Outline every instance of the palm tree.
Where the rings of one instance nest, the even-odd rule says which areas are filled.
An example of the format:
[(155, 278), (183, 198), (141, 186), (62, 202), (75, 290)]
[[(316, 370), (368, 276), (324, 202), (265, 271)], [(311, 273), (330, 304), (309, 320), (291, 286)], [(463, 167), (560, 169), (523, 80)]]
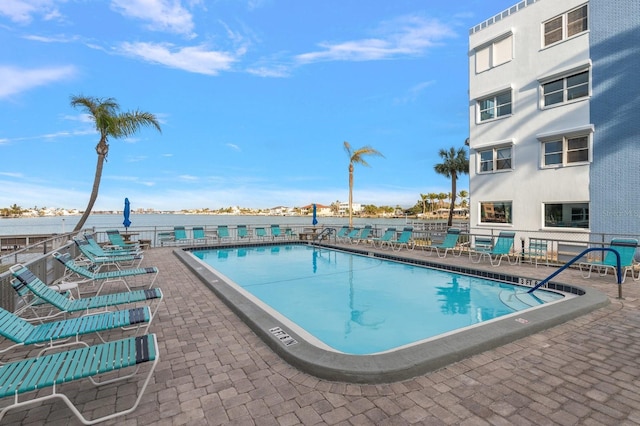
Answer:
[(354, 164), (361, 164), (368, 167), (370, 165), (365, 161), (364, 156), (369, 155), (375, 155), (383, 157), (385, 156), (370, 146), (365, 146), (356, 150), (352, 150), (351, 145), (346, 141), (344, 141), (344, 148), (349, 158), (349, 198), (348, 202), (349, 212), (349, 226), (352, 227), (352, 217), (353, 213), (352, 208), (353, 174), (354, 168)]
[(432, 213), (434, 210), (435, 199), (436, 201), (438, 198), (438, 194), (434, 193), (430, 193), (429, 192), (428, 197), (430, 201), (430, 209)]
[(112, 98), (105, 98), (87, 97), (81, 96), (71, 96), (71, 106), (83, 108), (94, 122), (96, 129), (100, 135), (100, 139), (95, 148), (98, 156), (92, 191), (90, 197), (88, 205), (74, 230), (76, 232), (83, 228), (97, 198), (104, 162), (107, 158), (109, 149), (108, 138), (111, 137), (115, 139), (133, 135), (143, 126), (153, 126), (160, 132), (162, 131), (155, 115), (137, 110), (130, 112), (119, 113), (120, 105)]
[(462, 198), (461, 199), (461, 203), (460, 206), (464, 208), (468, 207), (467, 206), (467, 199), (469, 195), (468, 191), (466, 190), (460, 190), (458, 193), (458, 197)]
[(428, 194), (422, 194), (422, 193), (420, 194), (422, 205), (422, 211), (423, 217), (426, 213), (426, 201), (428, 197)]
[(443, 163), (437, 164), (434, 167), (435, 171), (439, 174), (451, 179), (452, 184), (451, 191), (451, 200), (448, 219), (448, 226), (452, 226), (453, 214), (456, 196), (456, 186), (458, 175), (468, 173), (469, 166), (469, 162), (466, 151), (464, 147), (456, 149), (452, 147), (448, 150), (444, 149), (440, 149), (439, 154), (443, 161)]

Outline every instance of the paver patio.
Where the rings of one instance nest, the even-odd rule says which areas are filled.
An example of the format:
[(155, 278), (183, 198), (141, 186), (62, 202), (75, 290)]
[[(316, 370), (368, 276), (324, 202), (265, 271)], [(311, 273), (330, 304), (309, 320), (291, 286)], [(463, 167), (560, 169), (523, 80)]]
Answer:
[[(165, 292), (165, 301), (149, 331), (158, 334), (161, 360), (141, 404), (133, 414), (105, 423), (123, 425), (294, 425), (298, 424), (361, 425), (400, 425), (411, 424), (444, 425), (536, 425), (547, 424), (570, 425), (625, 425), (640, 424), (640, 283), (627, 278), (623, 288), (624, 300), (617, 299), (617, 287), (612, 276), (583, 280), (575, 270), (564, 271), (556, 280), (595, 288), (611, 296), (610, 305), (559, 326), (450, 365), (437, 371), (396, 383), (360, 385), (325, 381), (299, 371), (280, 359), (222, 302), (203, 285), (173, 254), (171, 248), (155, 248), (146, 252), (143, 266), (158, 265), (160, 272), (157, 284)], [(95, 388), (87, 382), (77, 382), (63, 387), (71, 399), (87, 417), (95, 417), (127, 405), (138, 387), (135, 381)], [(19, 411), (11, 411), (3, 420), (3, 424), (39, 425), (45, 423), (53, 425), (80, 424), (63, 403), (54, 402)], [(545, 278), (554, 268), (502, 265), (499, 269), (534, 278)], [(449, 258), (443, 261), (469, 265), (468, 258)], [(402, 251), (409, 256), (426, 256), (421, 251)]]

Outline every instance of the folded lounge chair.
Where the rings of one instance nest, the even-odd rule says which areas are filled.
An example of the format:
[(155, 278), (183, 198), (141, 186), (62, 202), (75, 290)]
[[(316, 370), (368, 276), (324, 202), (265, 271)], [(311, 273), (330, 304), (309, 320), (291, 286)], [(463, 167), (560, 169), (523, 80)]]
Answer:
[(408, 250), (413, 250), (415, 246), (415, 241), (414, 243), (412, 233), (413, 227), (404, 227), (399, 237), (395, 240), (390, 240), (386, 243), (392, 250), (396, 251), (400, 251), (404, 245)]
[[(104, 341), (98, 333), (119, 328), (129, 328), (135, 325), (139, 328), (144, 324), (150, 322), (152, 317), (148, 306), (130, 309), (108, 312), (103, 312), (67, 319), (33, 325), (19, 316), (0, 308), (0, 335), (15, 344), (1, 348), (0, 353), (6, 352), (19, 346), (36, 345), (47, 345), (39, 354), (49, 349), (81, 344), (79, 345), (89, 346), (78, 338), (82, 335), (96, 333)], [(66, 340), (71, 338), (75, 338), (70, 342)]]
[(142, 302), (157, 301), (156, 306), (151, 315), (147, 328), (150, 324), (159, 306), (163, 299), (163, 292), (158, 288), (109, 294), (85, 298), (71, 299), (60, 293), (48, 286), (27, 268), (19, 263), (10, 267), (10, 270), (15, 279), (12, 281), (12, 285), (19, 295), (23, 295), (28, 291), (43, 301), (48, 303), (57, 308), (58, 312), (48, 318), (60, 315), (65, 315), (71, 313), (91, 313), (92, 310), (101, 309), (105, 310), (110, 307), (116, 307), (122, 305)]
[(394, 227), (389, 227), (381, 237), (377, 238), (372, 238), (371, 240), (374, 247), (382, 248), (382, 246), (386, 244), (396, 236), (396, 228)]
[(458, 243), (459, 238), (460, 234), (460, 229), (456, 228), (449, 228), (445, 237), (445, 238), (441, 244), (428, 246), (423, 246), (423, 250), (429, 250), (429, 256), (435, 250), (439, 258), (446, 258), (447, 252), (451, 251), (453, 255), (459, 257), (463, 251), (459, 250), (457, 255), (455, 253), (455, 249)]
[[(54, 251), (53, 255), (57, 260), (64, 264), (68, 271), (78, 277), (81, 283), (94, 286), (99, 284), (96, 294), (100, 293), (105, 284), (110, 283), (119, 282), (123, 283), (128, 290), (131, 291), (131, 279), (135, 277), (142, 277), (152, 275), (148, 288), (152, 287), (157, 277), (159, 271), (156, 267), (152, 267), (125, 269), (102, 272), (94, 272), (80, 265), (76, 264), (68, 253), (62, 254)], [(72, 280), (74, 275), (70, 274), (66, 276), (66, 280)]]
[[(621, 282), (624, 282), (628, 271), (631, 271), (632, 279), (637, 280), (633, 277), (634, 265), (634, 258), (638, 243), (638, 239), (626, 239), (618, 238), (611, 240), (609, 248), (614, 249), (619, 253), (620, 259), (620, 264), (622, 271)], [(610, 268), (613, 272), (614, 276), (617, 280), (617, 257), (613, 252), (607, 251), (603, 261), (579, 262), (579, 268), (584, 278), (590, 278), (592, 270), (597, 269), (600, 276), (605, 276)], [(640, 279), (640, 273), (637, 278)]]
[[(0, 398), (10, 398), (11, 403), (0, 410), (0, 422), (8, 411), (56, 398), (61, 399), (83, 424), (95, 424), (132, 412), (137, 408), (148, 385), (159, 360), (158, 346), (155, 334), (150, 334), (52, 354), (16, 361), (0, 366)], [(97, 386), (134, 377), (138, 373), (141, 366), (146, 364), (150, 366), (147, 376), (139, 389), (133, 405), (129, 408), (94, 419), (86, 419), (66, 395), (62, 392), (65, 383), (88, 378)], [(129, 374), (101, 381), (96, 381), (96, 376), (117, 372), (130, 368), (134, 370)], [(23, 400), (19, 396), (26, 393), (36, 393)], [(43, 389), (51, 389), (51, 394), (43, 394)]]
[(139, 244), (135, 242), (126, 242), (121, 235), (118, 230), (107, 230), (106, 233), (112, 245), (117, 248), (132, 249), (140, 249)]
[[(483, 257), (488, 257), (489, 260), (492, 266), (499, 266), (503, 258), (507, 258), (509, 264), (514, 265), (518, 263), (520, 259), (519, 256), (513, 256), (513, 262), (511, 258), (514, 242), (515, 232), (503, 231), (499, 233), (496, 243), (492, 244), (492, 237), (475, 237), (475, 246), (470, 248), (469, 253), (470, 258), (473, 263), (479, 263)], [(473, 260), (475, 256), (478, 256), (477, 260)]]

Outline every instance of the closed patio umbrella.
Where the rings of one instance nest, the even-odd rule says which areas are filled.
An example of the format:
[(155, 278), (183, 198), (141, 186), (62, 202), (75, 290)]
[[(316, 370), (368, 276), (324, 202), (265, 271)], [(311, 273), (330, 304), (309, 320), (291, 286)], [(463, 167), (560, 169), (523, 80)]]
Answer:
[(316, 204), (313, 204), (313, 210), (312, 223), (314, 226), (317, 225), (318, 221), (317, 220), (317, 209)]
[(123, 224), (125, 227), (125, 229), (129, 229), (127, 228), (131, 225), (130, 216), (130, 203), (128, 199), (129, 198), (125, 198), (124, 203), (124, 210), (123, 215), (124, 213), (124, 219)]

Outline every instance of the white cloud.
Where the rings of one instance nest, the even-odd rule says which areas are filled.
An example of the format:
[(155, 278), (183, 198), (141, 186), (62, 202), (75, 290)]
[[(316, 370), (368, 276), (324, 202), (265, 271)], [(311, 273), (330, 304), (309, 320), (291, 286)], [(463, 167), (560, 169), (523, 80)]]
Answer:
[(14, 22), (22, 24), (28, 24), (31, 22), (35, 15), (41, 15), (46, 20), (50, 20), (61, 16), (56, 7), (56, 0), (2, 0), (0, 3), (0, 15), (5, 15)]
[(236, 151), (240, 152), (241, 150), (239, 146), (235, 144), (229, 143), (227, 143), (226, 146)]
[(14, 95), (31, 89), (40, 86), (71, 78), (77, 73), (76, 68), (72, 66), (53, 67), (33, 69), (24, 69), (6, 66), (0, 66), (0, 99)]
[(440, 40), (456, 35), (452, 29), (436, 20), (429, 20), (415, 16), (408, 16), (384, 23), (376, 32), (376, 37), (335, 43), (323, 42), (318, 45), (322, 48), (318, 51), (301, 54), (296, 56), (297, 61), (302, 64), (323, 61), (359, 61), (380, 60), (404, 56), (418, 56), (424, 54), (425, 50), (436, 45)]
[(409, 89), (407, 94), (403, 97), (394, 99), (394, 104), (404, 104), (412, 102), (416, 100), (425, 92), (427, 88), (435, 84), (435, 80), (430, 80), (432, 81), (427, 81), (419, 83), (420, 84), (415, 85)]
[(232, 55), (226, 52), (221, 52), (209, 50), (204, 46), (196, 46), (177, 48), (171, 44), (159, 44), (139, 42), (137, 43), (123, 43), (121, 46), (122, 51), (126, 54), (137, 57), (149, 62), (161, 64), (169, 67), (206, 75), (216, 75), (221, 71), (228, 70), (237, 59)]
[(112, 8), (123, 15), (149, 22), (148, 28), (152, 30), (161, 31), (185, 35), (189, 37), (196, 37), (193, 32), (194, 26), (192, 14), (180, 4), (180, 1), (174, 0), (112, 0)]

